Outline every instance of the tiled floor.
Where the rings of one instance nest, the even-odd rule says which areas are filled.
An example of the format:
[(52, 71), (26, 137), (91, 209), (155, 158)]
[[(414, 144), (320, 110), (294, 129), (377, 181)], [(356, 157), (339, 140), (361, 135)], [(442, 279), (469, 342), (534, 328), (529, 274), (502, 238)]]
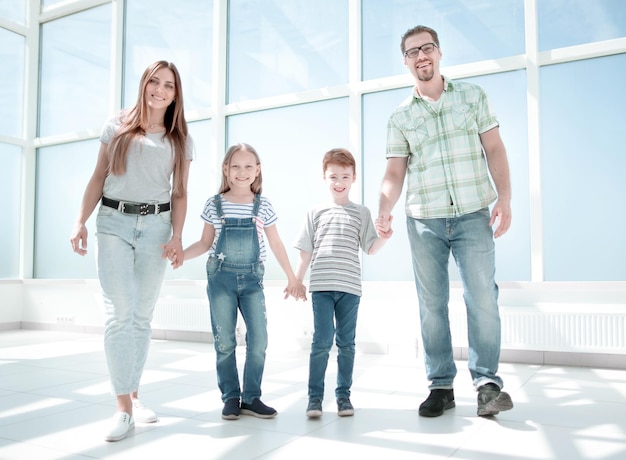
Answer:
[(475, 395), (464, 362), (457, 362), (459, 369), (455, 390), (457, 407), (434, 419), (420, 418), (416, 408), (427, 393), (422, 363), (409, 353), (388, 355), (358, 354), (356, 362), (352, 400), (356, 408), (354, 417), (338, 418), (333, 399), (334, 361), (329, 365), (325, 411), (321, 420), (311, 421), (305, 417), (308, 352), (292, 345), (269, 348), (263, 385), (264, 401), (278, 409), (278, 417), (267, 421), (243, 415), (239, 421), (223, 421), (220, 416), (221, 402), (216, 386), (212, 344), (154, 340), (142, 385), (142, 401), (160, 414), (158, 424), (137, 424), (133, 435), (117, 443), (107, 443), (101, 439), (115, 408), (110, 395), (101, 336), (52, 331), (0, 331), (0, 460), (96, 459), (169, 459), (184, 460), (207, 459), (339, 459), (382, 458), (387, 460), (436, 458), (506, 460), (527, 459), (626, 459), (626, 371), (503, 363), (500, 372), (517, 407), (492, 418), (477, 418)]

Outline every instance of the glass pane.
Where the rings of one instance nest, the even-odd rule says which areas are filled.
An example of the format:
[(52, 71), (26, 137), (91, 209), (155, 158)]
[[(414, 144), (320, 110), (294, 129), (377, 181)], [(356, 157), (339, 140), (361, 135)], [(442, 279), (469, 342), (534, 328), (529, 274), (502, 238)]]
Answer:
[(626, 9), (623, 0), (553, 0), (549, 1), (538, 1), (537, 5), (539, 44), (539, 49), (543, 51), (558, 48), (577, 45), (618, 38), (626, 36)]
[(0, 269), (0, 279), (17, 278), (19, 273), (20, 224), (20, 220), (21, 172), (21, 157), (22, 151), (20, 147), (0, 143), (0, 162), (3, 166), (0, 170), (0, 196), (12, 198), (3, 201), (3, 217), (5, 224), (0, 226)]
[(228, 101), (235, 102), (348, 83), (348, 0), (293, 1), (289, 0), (259, 0), (254, 2), (242, 0), (231, 0), (229, 4)]
[[(364, 95), (362, 107), (363, 115), (363, 154), (364, 158), (363, 169), (363, 182), (368, 185), (364, 190), (364, 204), (368, 206), (374, 218), (378, 217), (378, 210), (380, 195), (380, 188), (387, 162), (385, 157), (386, 145), (386, 128), (388, 119), (392, 112), (410, 93), (409, 89), (404, 88), (395, 90), (373, 93)], [(396, 281), (413, 281), (413, 274), (410, 254), (407, 249), (408, 239), (405, 222), (404, 206), (405, 202), (404, 189), (393, 211), (394, 220), (393, 227), (394, 233), (392, 237), (379, 252), (372, 257), (362, 257), (363, 280)]]
[(623, 256), (626, 252), (626, 239), (622, 237), (626, 222), (626, 215), (623, 211), (623, 198), (626, 194), (626, 180), (624, 182), (626, 133), (623, 128), (626, 124), (626, 91), (610, 91), (610, 97), (598, 97), (598, 93), (580, 90), (583, 88), (622, 88), (626, 67), (626, 54), (561, 64), (541, 68), (541, 121), (542, 183), (545, 280), (550, 281), (626, 281), (626, 267)]
[[(530, 280), (530, 215), (528, 193), (527, 128), (526, 117), (526, 79), (523, 71), (466, 79), (483, 87), (486, 91), (500, 124), (500, 132), (507, 150), (510, 165), (513, 197), (513, 225), (507, 234), (496, 241), (497, 281)], [(390, 114), (403, 100), (410, 96), (412, 89), (400, 89), (363, 96), (365, 169), (364, 173), (365, 183), (372, 185), (365, 188), (365, 203), (377, 216), (380, 186), (386, 166), (385, 152), (386, 136), (386, 125)], [(394, 209), (394, 235), (376, 257), (363, 259), (365, 278), (371, 280), (414, 280), (405, 223), (404, 190)], [(451, 280), (460, 280), (455, 263), (450, 261)]]
[[(294, 267), (298, 256), (293, 244), (305, 216), (308, 207), (327, 199), (327, 191), (322, 180), (322, 156), (332, 147), (349, 147), (349, 107), (347, 98), (338, 99), (228, 117), (228, 143), (244, 142), (254, 146), (261, 158), (263, 177), (263, 193), (272, 203), (278, 215), (278, 230)], [(284, 273), (269, 250), (266, 268), (266, 279), (285, 279)], [(211, 196), (217, 192), (220, 183), (215, 183), (210, 193)], [(359, 163), (360, 159), (359, 152), (352, 152)], [(224, 152), (220, 152), (219, 161), (223, 159)], [(276, 131), (276, 127), (280, 127), (280, 131)], [(281, 135), (267, 135), (273, 133)], [(352, 198), (359, 201), (359, 197)]]
[(158, 60), (166, 60), (174, 63), (182, 77), (185, 110), (205, 109), (210, 106), (212, 59), (212, 40), (213, 2), (209, 0), (185, 0), (183, 9), (182, 4), (169, 0), (129, 0), (126, 4), (124, 96), (123, 106), (132, 106), (137, 98), (139, 81), (144, 70), (152, 63)]
[(0, 18), (18, 23), (18, 24), (25, 25), (26, 1), (22, 0), (3, 0), (0, 4)]
[(507, 151), (511, 178), (512, 196), (512, 220), (511, 227), (507, 233), (496, 240), (496, 281), (530, 281), (531, 272), (530, 265), (530, 209), (529, 182), (528, 136), (526, 87), (527, 89), (526, 72), (521, 70), (513, 72), (502, 73), (466, 79), (483, 87), (487, 93), (490, 103), (499, 121), (501, 136)]
[(69, 242), (71, 231), (82, 201), (84, 191), (94, 169), (100, 145), (98, 139), (40, 148), (37, 153), (37, 170), (35, 224), (35, 251), (34, 278), (82, 279), (97, 278), (95, 256), (96, 251), (95, 224), (97, 208), (87, 222), (88, 234), (88, 252), (86, 256), (79, 256), (72, 251)]
[(42, 27), (40, 106), (39, 135), (43, 137), (92, 129), (99, 132), (103, 122), (107, 117), (110, 92), (111, 44), (111, 5), (107, 4), (102, 6), (46, 23)]
[(363, 22), (362, 28), (363, 40), (363, 79), (366, 80), (405, 73), (406, 69), (403, 64), (400, 46), (401, 37), (409, 28), (422, 24), (437, 30), (443, 55), (442, 65), (449, 66), (490, 59), (494, 59), (525, 53), (524, 34), (524, 0), (504, 0), (489, 2), (461, 2), (457, 0), (440, 0), (436, 2), (429, 2), (410, 0), (362, 0)]
[(25, 57), (25, 37), (0, 28), (0, 58), (3, 63), (3, 70), (0, 74), (0, 99), (2, 102), (0, 105), (0, 135), (5, 135), (15, 137), (22, 137), (24, 105), (24, 79)]
[[(184, 226), (183, 235), (183, 248), (200, 239), (204, 225), (200, 217), (207, 199), (211, 195), (216, 193), (217, 185), (221, 179), (221, 174), (218, 163), (222, 159), (211, 148), (211, 120), (189, 123), (189, 132), (193, 139), (195, 147), (195, 157), (191, 164), (188, 185), (188, 200), (187, 215)], [(166, 279), (185, 279), (202, 280), (206, 279), (206, 256), (201, 256), (184, 262), (183, 266), (175, 270), (170, 269), (166, 270)]]

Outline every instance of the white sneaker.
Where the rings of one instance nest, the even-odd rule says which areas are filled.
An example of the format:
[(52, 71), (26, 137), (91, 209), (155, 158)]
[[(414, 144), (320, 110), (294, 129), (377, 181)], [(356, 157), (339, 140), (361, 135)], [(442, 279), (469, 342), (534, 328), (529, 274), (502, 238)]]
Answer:
[(113, 417), (111, 426), (109, 431), (105, 437), (105, 441), (118, 441), (124, 439), (130, 431), (134, 429), (134, 422), (133, 417), (125, 412), (117, 412)]
[(133, 416), (136, 421), (142, 423), (153, 423), (158, 421), (158, 417), (154, 411), (143, 405), (141, 401), (137, 399), (132, 401), (133, 409)]

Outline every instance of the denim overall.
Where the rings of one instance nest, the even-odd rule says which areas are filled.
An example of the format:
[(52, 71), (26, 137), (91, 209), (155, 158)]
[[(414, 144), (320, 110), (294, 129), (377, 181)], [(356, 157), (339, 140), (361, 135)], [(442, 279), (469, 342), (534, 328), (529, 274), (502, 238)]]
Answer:
[[(260, 250), (256, 222), (260, 204), (260, 196), (256, 193), (251, 218), (226, 218), (222, 210), (221, 195), (217, 194), (215, 198), (216, 211), (222, 222), (222, 227), (216, 246), (215, 254), (207, 262), (207, 293), (210, 305), (211, 320), (215, 346), (217, 378), (223, 401), (241, 397), (243, 403), (250, 403), (261, 396), (261, 383), (268, 340), (265, 303), (263, 288), (264, 265), (260, 260)], [(246, 356), (243, 377), (243, 394), (240, 387), (236, 359), (236, 327), (238, 310), (240, 311), (246, 326)]]

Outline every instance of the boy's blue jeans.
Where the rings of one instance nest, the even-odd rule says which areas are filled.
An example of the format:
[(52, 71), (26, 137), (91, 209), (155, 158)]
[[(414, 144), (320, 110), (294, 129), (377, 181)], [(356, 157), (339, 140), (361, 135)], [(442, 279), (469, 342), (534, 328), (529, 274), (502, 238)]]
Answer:
[(450, 286), (449, 281), (448, 263), (451, 252), (458, 267), (464, 290), (464, 300), (466, 305), (469, 348), (468, 365), (475, 388), (492, 381), (502, 388), (502, 379), (496, 375), (500, 354), (501, 328), (497, 301), (498, 297), (498, 287), (495, 281), (495, 248), (488, 207), (478, 211), (453, 218), (417, 219), (407, 217), (408, 234), (412, 252), (412, 259), (420, 309), (421, 329), (427, 377), (431, 382), (429, 389), (451, 389), (457, 371), (453, 357), (448, 308)]
[(324, 380), (330, 352), (335, 337), (338, 352), (337, 361), (338, 366), (337, 385), (335, 392), (336, 398), (349, 397), (353, 373), (355, 354), (355, 340), (357, 316), (360, 301), (360, 297), (352, 294), (334, 291), (311, 292), (314, 318), (314, 328), (313, 339), (310, 353), (308, 394), (310, 399), (324, 399)]

